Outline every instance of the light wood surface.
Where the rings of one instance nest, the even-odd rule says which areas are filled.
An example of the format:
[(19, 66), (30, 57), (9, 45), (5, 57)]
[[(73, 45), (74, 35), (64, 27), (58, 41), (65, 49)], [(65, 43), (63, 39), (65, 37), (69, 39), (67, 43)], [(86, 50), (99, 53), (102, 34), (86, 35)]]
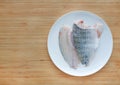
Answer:
[[(120, 31), (120, 0), (0, 0), (0, 85), (120, 85)], [(49, 31), (53, 23), (62, 15), (73, 10), (84, 10), (93, 12), (100, 16), (106, 21), (110, 28), (113, 35), (114, 44), (113, 51), (112, 55), (109, 61), (104, 68), (95, 74), (87, 77), (73, 77), (65, 74), (58, 69), (56, 67), (52, 62), (48, 54), (47, 47), (47, 39)]]

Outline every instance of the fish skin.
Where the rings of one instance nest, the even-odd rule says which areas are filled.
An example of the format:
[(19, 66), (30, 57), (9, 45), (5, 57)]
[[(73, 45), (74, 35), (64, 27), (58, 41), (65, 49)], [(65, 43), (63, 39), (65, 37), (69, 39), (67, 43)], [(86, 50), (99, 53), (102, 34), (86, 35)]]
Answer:
[(78, 26), (75, 24), (73, 26), (72, 36), (73, 38), (73, 44), (80, 58), (82, 65), (88, 66), (89, 62), (91, 56), (94, 56), (98, 45), (99, 40), (98, 42), (99, 38), (98, 40), (98, 35), (96, 31), (96, 29), (83, 29)]
[(73, 45), (72, 41), (72, 37), (71, 32), (72, 34), (72, 29), (66, 26), (65, 26), (61, 28), (59, 34), (59, 43), (60, 49), (65, 61), (67, 62), (69, 66), (75, 69), (77, 68), (80, 62), (80, 60), (76, 51)]

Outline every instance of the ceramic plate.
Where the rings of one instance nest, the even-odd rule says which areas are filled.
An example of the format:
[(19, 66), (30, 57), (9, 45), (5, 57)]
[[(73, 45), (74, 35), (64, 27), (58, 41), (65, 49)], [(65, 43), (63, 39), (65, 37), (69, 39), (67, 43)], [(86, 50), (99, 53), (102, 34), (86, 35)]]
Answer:
[[(103, 68), (108, 61), (111, 55), (113, 46), (113, 41), (111, 32), (108, 26), (104, 20), (98, 16), (90, 12), (84, 11), (74, 11), (67, 13), (62, 16), (55, 22), (51, 28), (51, 29), (48, 36), (48, 50), (50, 57), (52, 61), (55, 65), (59, 69), (63, 72), (70, 75), (75, 76), (87, 76), (97, 72), (98, 71)], [(72, 26), (73, 22), (77, 20), (78, 20), (81, 19), (85, 21), (88, 25), (92, 25), (96, 23), (102, 23), (104, 28), (104, 31), (103, 31), (99, 45), (99, 49), (98, 49), (96, 54), (92, 61), (89, 65), (90, 66), (84, 67), (78, 67), (78, 69), (74, 69), (70, 67), (69, 66), (64, 59), (61, 53), (59, 46), (59, 39), (58, 41), (59, 32), (60, 28), (65, 25)]]

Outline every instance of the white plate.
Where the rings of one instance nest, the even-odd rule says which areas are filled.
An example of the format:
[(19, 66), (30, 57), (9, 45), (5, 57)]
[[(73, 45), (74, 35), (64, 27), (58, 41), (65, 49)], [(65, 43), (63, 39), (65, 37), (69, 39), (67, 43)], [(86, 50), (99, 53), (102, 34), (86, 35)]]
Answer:
[[(74, 76), (87, 76), (97, 72), (98, 71), (107, 63), (111, 55), (113, 46), (113, 41), (111, 32), (109, 28), (103, 19), (94, 14), (90, 12), (84, 11), (74, 11), (70, 12), (64, 15), (57, 20), (52, 27), (49, 33), (48, 40), (48, 51), (51, 59), (56, 66), (62, 71), (67, 74)], [(70, 68), (68, 64), (65, 61), (61, 53), (59, 46), (59, 39), (58, 41), (59, 32), (60, 28), (64, 25), (67, 25), (72, 26), (73, 22), (77, 20), (78, 20), (81, 19), (85, 20), (85, 21), (88, 25), (92, 25), (98, 22), (102, 23), (104, 28), (104, 29), (103, 33), (101, 37), (99, 49), (97, 51), (96, 55), (93, 60), (90, 64), (89, 66), (85, 67), (79, 67), (78, 69), (74, 69)]]

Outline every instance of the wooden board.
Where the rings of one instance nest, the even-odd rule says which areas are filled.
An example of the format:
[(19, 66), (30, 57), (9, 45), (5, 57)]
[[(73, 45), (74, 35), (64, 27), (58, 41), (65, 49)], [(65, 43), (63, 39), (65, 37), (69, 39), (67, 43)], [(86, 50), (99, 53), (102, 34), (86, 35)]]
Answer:
[[(0, 0), (0, 85), (120, 85), (120, 31), (120, 0)], [(105, 67), (101, 70), (95, 74), (87, 77), (73, 77), (65, 74), (55, 67), (55, 66), (50, 59), (47, 49), (47, 40), (49, 31), (53, 23), (62, 15), (73, 10), (84, 10), (93, 12), (102, 17), (107, 23), (112, 31), (114, 42), (113, 52), (111, 57), (109, 61)]]

